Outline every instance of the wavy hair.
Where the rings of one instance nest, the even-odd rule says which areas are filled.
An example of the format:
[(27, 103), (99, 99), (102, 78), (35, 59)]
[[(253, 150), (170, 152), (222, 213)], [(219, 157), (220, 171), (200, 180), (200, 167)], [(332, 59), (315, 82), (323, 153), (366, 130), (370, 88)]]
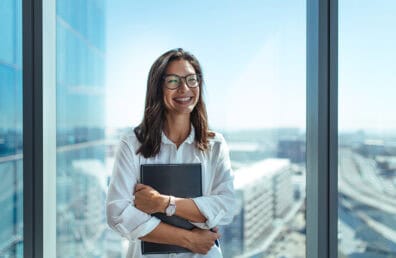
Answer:
[(201, 67), (195, 56), (181, 48), (168, 51), (159, 57), (152, 65), (148, 76), (144, 116), (142, 121), (134, 130), (137, 138), (141, 144), (136, 153), (141, 154), (146, 158), (155, 156), (160, 152), (161, 144), (161, 137), (165, 119), (165, 114), (166, 110), (163, 98), (163, 77), (169, 64), (173, 61), (184, 60), (188, 61), (193, 67), (200, 78), (199, 85), (200, 88), (198, 102), (191, 113), (190, 118), (192, 124), (195, 130), (195, 143), (197, 148), (203, 151), (208, 148), (208, 138), (216, 135), (208, 129), (208, 122), (206, 108), (203, 98), (203, 76)]

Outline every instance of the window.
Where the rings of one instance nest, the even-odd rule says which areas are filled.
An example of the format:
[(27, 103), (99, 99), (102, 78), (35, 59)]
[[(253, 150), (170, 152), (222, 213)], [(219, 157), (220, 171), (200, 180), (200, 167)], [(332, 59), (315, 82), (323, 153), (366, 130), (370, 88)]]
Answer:
[[(107, 29), (107, 123), (112, 140), (118, 138), (123, 128), (139, 125), (143, 113), (147, 76), (151, 65), (157, 57), (169, 49), (181, 47), (197, 56), (203, 68), (205, 82), (204, 89), (208, 110), (209, 124), (212, 129), (223, 134), (229, 144), (231, 160), (235, 174), (235, 185), (238, 195), (239, 211), (232, 224), (221, 228), (222, 236), (220, 240), (225, 257), (235, 257), (239, 255), (274, 257), (288, 256), (305, 257), (305, 75), (306, 1), (257, 1), (253, 2), (203, 1), (181, 5), (175, 1), (160, 3), (156, 1), (133, 2), (124, 1), (118, 5), (108, 5)], [(113, 150), (119, 141), (114, 140)]]
[(394, 62), (396, 55), (395, 47), (396, 39), (394, 32), (396, 5), (393, 1), (340, 1), (339, 10), (339, 123), (340, 130), (339, 137), (339, 175), (338, 241), (339, 258), (360, 257), (392, 257), (396, 256), (396, 134), (396, 126), (394, 98), (396, 91), (395, 87), (396, 79), (394, 73), (396, 66)]
[(111, 243), (105, 217), (106, 176), (105, 159), (106, 154), (105, 137), (105, 29), (105, 1), (79, 1), (57, 0), (56, 5), (56, 132), (56, 160), (56, 190), (57, 194), (56, 205), (57, 218), (56, 233), (57, 257), (114, 257), (107, 252), (107, 248)]
[(23, 257), (23, 191), (22, 124), (22, 36), (21, 26), (22, 22), (21, 5), (21, 1), (10, 1), (1, 1), (0, 6), (0, 37), (2, 42), (0, 46), (0, 152), (0, 176), (2, 179), (0, 182), (0, 205), (1, 209), (0, 232), (0, 257)]
[[(279, 257), (292, 255), (327, 258), (338, 247), (332, 244), (327, 231), (335, 230), (337, 223), (333, 223), (329, 202), (336, 188), (323, 188), (328, 171), (321, 177), (321, 171), (313, 171), (310, 160), (319, 160), (309, 151), (310, 143), (314, 142), (318, 153), (336, 141), (332, 139), (319, 146), (316, 136), (326, 136), (325, 131), (335, 131), (331, 126), (312, 126), (310, 110), (320, 117), (329, 118), (326, 110), (334, 104), (334, 98), (325, 109), (330, 89), (324, 99), (317, 91), (334, 79), (334, 72), (327, 77), (329, 58), (322, 54), (337, 45), (328, 39), (335, 35), (326, 30), (335, 25), (324, 18), (336, 2), (318, 0), (300, 1), (231, 3), (227, 1), (190, 3), (184, 7), (179, 4), (128, 1), (120, 8), (108, 1), (56, 1), (56, 10), (49, 27), (56, 26), (56, 55), (55, 71), (41, 73), (41, 62), (48, 53), (48, 48), (41, 49), (41, 38), (51, 37), (53, 31), (40, 34), (41, 18), (48, 19), (45, 9), (55, 1), (47, 0), (39, 1), (23, 1), (24, 10), (30, 15), (23, 27), (29, 27), (22, 39), (31, 49), (23, 56), (34, 64), (25, 66), (24, 76), (38, 78), (32, 84), (33, 100), (23, 102), (25, 118), (31, 106), (38, 107), (50, 84), (56, 86), (56, 101), (47, 107), (56, 112), (56, 143), (56, 184), (56, 204), (42, 196), (49, 184), (42, 183), (54, 169), (36, 167), (29, 163), (49, 156), (42, 152), (40, 132), (47, 132), (40, 124), (45, 112), (32, 112), (34, 118), (38, 117), (37, 128), (25, 121), (23, 134), (25, 138), (24, 167), (34, 170), (31, 177), (27, 173), (24, 187), (25, 203), (32, 203), (31, 207), (24, 207), (25, 230), (24, 247), (35, 252), (24, 252), (25, 257), (40, 257), (42, 247), (51, 246), (49, 255), (44, 249), (44, 257), (54, 257), (55, 241), (57, 257), (125, 257), (125, 243), (108, 229), (105, 220), (103, 204), (111, 170), (113, 152), (123, 127), (136, 125), (141, 119), (147, 72), (153, 60), (166, 50), (176, 47), (183, 47), (197, 55), (203, 66), (206, 82), (206, 97), (211, 127), (225, 136), (230, 146), (232, 162), (236, 173), (236, 183), (241, 209), (232, 226), (223, 228), (223, 245), (231, 257), (242, 253), (256, 257)], [(1, 14), (0, 33), (13, 34), (17, 29), (10, 32), (4, 13), (16, 4), (4, 0), (0, 5)], [(241, 182), (238, 175), (255, 169), (263, 172), (254, 173), (269, 180)], [(309, 112), (305, 116), (305, 81), (314, 83), (313, 91), (307, 91)], [(305, 191), (305, 130), (308, 136), (307, 191)], [(265, 119), (250, 119), (235, 112), (236, 104), (247, 114), (252, 113)], [(255, 234), (251, 226), (259, 222), (266, 229)], [(56, 83), (40, 82), (49, 73), (56, 78)], [(31, 145), (39, 150), (32, 155), (33, 150), (26, 139), (36, 139), (29, 135), (40, 136)], [(22, 255), (22, 244), (17, 248), (4, 255), (13, 256), (18, 252)], [(330, 156), (323, 155), (322, 167), (329, 167)], [(10, 230), (1, 228), (0, 237), (8, 239)], [(307, 195), (307, 214), (310, 224), (305, 226), (305, 195)], [(256, 219), (257, 215), (269, 218), (270, 224)], [(3, 112), (3, 85), (1, 84), (0, 106)], [(305, 39), (307, 35), (307, 70), (305, 66)], [(41, 224), (47, 214), (57, 218)], [(13, 205), (17, 206), (18, 195), (13, 190)], [(278, 198), (275, 193), (283, 188), (288, 190)], [(0, 47), (0, 51), (11, 44), (7, 40)], [(6, 97), (12, 95), (14, 89), (6, 89)], [(240, 186), (245, 183), (250, 184), (246, 192)], [(302, 247), (306, 233), (307, 241), (306, 251)], [(28, 201), (29, 193), (39, 193)], [(0, 156), (0, 166), (7, 159)], [(262, 198), (262, 202), (255, 202), (255, 196)], [(0, 54), (10, 57), (8, 50)], [(254, 209), (255, 205), (262, 205), (263, 209)], [(271, 164), (280, 166), (271, 171)], [(289, 203), (297, 204), (294, 211)], [(242, 47), (243, 51), (229, 51)], [(153, 40), (153, 34), (162, 40)], [(297, 244), (298, 250), (288, 243)], [(0, 68), (4, 58), (0, 55)], [(147, 51), (142, 57), (141, 48)], [(0, 77), (1, 83), (8, 77)], [(33, 209), (44, 204), (42, 209)], [(305, 20), (305, 6), (308, 12)], [(55, 165), (55, 158), (50, 159)]]

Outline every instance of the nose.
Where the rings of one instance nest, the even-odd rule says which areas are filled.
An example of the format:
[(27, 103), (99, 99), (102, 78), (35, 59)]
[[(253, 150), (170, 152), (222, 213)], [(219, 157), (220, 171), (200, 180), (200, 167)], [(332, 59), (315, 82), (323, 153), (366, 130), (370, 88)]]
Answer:
[(186, 82), (186, 79), (184, 78), (182, 78), (180, 82), (180, 84), (178, 88), (178, 91), (183, 92), (188, 90), (189, 88)]

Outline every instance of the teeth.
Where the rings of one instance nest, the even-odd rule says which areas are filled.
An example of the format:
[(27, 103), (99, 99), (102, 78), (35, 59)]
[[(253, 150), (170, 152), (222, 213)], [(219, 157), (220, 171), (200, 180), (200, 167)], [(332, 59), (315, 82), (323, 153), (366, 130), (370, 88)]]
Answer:
[(174, 100), (181, 101), (187, 101), (191, 99), (191, 97), (186, 97), (184, 98), (177, 98)]

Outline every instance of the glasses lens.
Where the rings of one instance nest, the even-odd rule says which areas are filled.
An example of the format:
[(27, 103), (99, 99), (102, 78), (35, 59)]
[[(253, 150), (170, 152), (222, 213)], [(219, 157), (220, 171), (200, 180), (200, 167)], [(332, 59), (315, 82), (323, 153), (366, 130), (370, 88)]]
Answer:
[(170, 75), (165, 77), (165, 86), (170, 89), (174, 89), (178, 88), (178, 87), (180, 83), (180, 78), (177, 76), (174, 75)]
[(194, 75), (188, 75), (186, 78), (187, 85), (190, 87), (197, 87), (199, 84), (199, 80), (197, 75), (193, 74)]

